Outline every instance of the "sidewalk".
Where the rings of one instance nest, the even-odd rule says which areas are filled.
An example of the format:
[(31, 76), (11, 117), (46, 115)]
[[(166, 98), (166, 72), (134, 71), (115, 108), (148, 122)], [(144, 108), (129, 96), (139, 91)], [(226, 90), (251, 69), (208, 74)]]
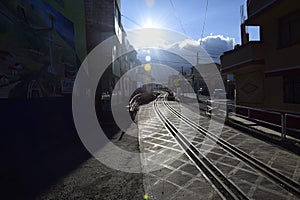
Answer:
[[(136, 200), (143, 199), (144, 192), (143, 183), (143, 175), (139, 173), (129, 173), (108, 167), (93, 157), (91, 157), (83, 162), (67, 174), (63, 175), (57, 182), (53, 182), (52, 186), (47, 188), (44, 192), (35, 198), (40, 200), (57, 199), (97, 199), (101, 200), (105, 199), (116, 200), (122, 199), (123, 200)], [(118, 147), (131, 152), (139, 152), (138, 139), (127, 134), (126, 134), (119, 140), (121, 133), (120, 131), (111, 138), (111, 141)], [(64, 160), (59, 152), (57, 154), (43, 162), (42, 166), (48, 165), (47, 164), (60, 166), (62, 161)], [(76, 152), (77, 146), (71, 145), (57, 151), (62, 151), (67, 152), (68, 157), (72, 156), (71, 160), (75, 160), (78, 155)], [(53, 170), (48, 169), (50, 174), (54, 174)]]
[(300, 140), (296, 138), (286, 135), (284, 139), (282, 137), (282, 133), (278, 131), (265, 127), (255, 122), (248, 120), (244, 118), (229, 114), (228, 118), (226, 122), (229, 125), (236, 128), (255, 136), (274, 143), (290, 150), (298, 154), (299, 154), (300, 150)]
[[(274, 143), (278, 145), (280, 145), (286, 148), (299, 154), (300, 150), (300, 140), (296, 138), (292, 137), (288, 135), (287, 134), (283, 141), (281, 132), (272, 129), (264, 126), (260, 124), (239, 116), (229, 113), (225, 123), (229, 124), (228, 125), (241, 130), (249, 134)], [(180, 96), (180, 98), (188, 99), (193, 102), (198, 99), (196, 99), (196, 94), (186, 93), (188, 94), (184, 94), (184, 96)], [(201, 110), (207, 110), (203, 106), (199, 106)], [(207, 115), (211, 117), (211, 114), (206, 112)], [(215, 119), (218, 119), (218, 116), (214, 116)], [(199, 105), (203, 105), (205, 103), (199, 103)]]

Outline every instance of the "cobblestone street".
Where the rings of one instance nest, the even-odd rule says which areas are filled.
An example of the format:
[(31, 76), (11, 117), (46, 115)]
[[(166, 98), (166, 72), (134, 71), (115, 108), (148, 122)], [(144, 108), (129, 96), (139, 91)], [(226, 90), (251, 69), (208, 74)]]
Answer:
[[(144, 174), (136, 173), (127, 173), (111, 169), (92, 157), (38, 197), (38, 199), (80, 199), (84, 198), (97, 199), (142, 199), (144, 194), (148, 194), (150, 199), (222, 199), (224, 198), (216, 187), (207, 176), (195, 164), (185, 153), (183, 149), (163, 125), (154, 111), (152, 103), (141, 107), (138, 116), (138, 124), (139, 134), (138, 138), (133, 136), (130, 131), (134, 131), (129, 128), (120, 141), (120, 133), (115, 136), (111, 141), (119, 147), (127, 151), (134, 152), (141, 152), (141, 167)], [(296, 200), (297, 198), (291, 193), (278, 186), (276, 182), (232, 155), (217, 144), (209, 143), (206, 137), (195, 132), (192, 128), (187, 126), (169, 113), (169, 117), (172, 122), (181, 128), (179, 128), (192, 143), (196, 147), (208, 158), (211, 163), (232, 182), (250, 199), (281, 199)], [(300, 181), (300, 160), (298, 156), (276, 146), (254, 138), (239, 131), (225, 125), (222, 130), (220, 137), (230, 143), (279, 172), (299, 183)], [(194, 112), (175, 102), (170, 104), (176, 109), (180, 111), (195, 121), (199, 121), (200, 125), (207, 128), (210, 122), (209, 118), (195, 114)], [(218, 130), (220, 124), (214, 122), (211, 131)], [(167, 114), (167, 110), (163, 111)]]

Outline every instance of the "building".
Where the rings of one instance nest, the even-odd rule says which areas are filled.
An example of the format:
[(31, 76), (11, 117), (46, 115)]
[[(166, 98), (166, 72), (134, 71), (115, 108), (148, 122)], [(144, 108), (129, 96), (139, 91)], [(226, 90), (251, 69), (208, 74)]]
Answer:
[[(119, 6), (119, 1), (109, 0), (86, 1), (82, 0), (10, 0), (0, 2), (0, 76), (1, 136), (3, 141), (1, 154), (5, 165), (1, 165), (0, 170), (3, 174), (9, 174), (7, 178), (14, 177), (12, 182), (20, 182), (20, 196), (25, 199), (30, 198), (39, 193), (44, 190), (46, 185), (39, 187), (39, 181), (33, 181), (31, 176), (34, 172), (36, 161), (40, 162), (42, 158), (65, 153), (63, 148), (55, 150), (59, 146), (64, 147), (70, 144), (78, 144), (79, 149), (82, 149), (80, 141), (73, 118), (72, 101), (71, 94), (78, 69), (90, 50), (112, 34), (120, 36), (115, 47), (110, 47), (108, 56), (117, 55), (117, 51), (121, 49), (120, 45), (125, 43), (121, 27), (116, 20), (120, 19)], [(112, 67), (109, 74), (116, 79), (128, 69), (119, 62)], [(25, 180), (31, 180), (30, 184), (37, 182), (35, 186), (21, 188)], [(44, 180), (48, 178), (49, 174), (45, 173), (38, 176)], [(6, 178), (0, 181), (2, 185), (7, 184)], [(79, 164), (85, 160), (80, 158), (75, 162)], [(98, 25), (107, 21), (107, 27)], [(107, 6), (106, 10), (102, 10), (102, 6)], [(23, 173), (25, 168), (30, 170)], [(108, 121), (112, 123), (111, 117)], [(72, 147), (77, 148), (77, 145)]]
[[(224, 87), (222, 84), (224, 84), (227, 94), (227, 98), (231, 99), (233, 98), (233, 94), (232, 87), (233, 81), (227, 82), (226, 81), (226, 76), (221, 77), (223, 82), (219, 82), (219, 71), (221, 67), (219, 63), (212, 62), (214, 63), (211, 63), (199, 64), (197, 67), (198, 71), (193, 65), (192, 69), (191, 67), (191, 71), (192, 79), (191, 84), (195, 92), (202, 91), (202, 94), (206, 96), (213, 95), (209, 93), (207, 84), (210, 84), (211, 88), (219, 89)], [(215, 70), (214, 70), (217, 66), (218, 71), (217, 75)], [(201, 72), (200, 74), (199, 70), (198, 72), (199, 69)]]
[(221, 71), (223, 75), (234, 75), (236, 90), (236, 104), (251, 107), (255, 107), (282, 112), (300, 112), (300, 56), (298, 55), (300, 51), (300, 1), (280, 0), (247, 0), (247, 12), (248, 18), (242, 21), (241, 28), (241, 38), (242, 44), (235, 47), (235, 49), (224, 53), (221, 57)]
[(31, 98), (30, 92), (33, 84), (40, 92), (38, 97), (48, 97), (70, 95), (72, 91), (73, 80), (81, 63), (86, 56), (86, 49), (84, 12), (83, 1), (60, 0), (54, 1), (49, 0), (31, 1), (24, 1), (13, 0), (9, 1), (1, 2), (1, 7), (0, 22), (1, 26), (0, 35), (0, 73), (5, 75), (7, 78), (6, 88), (0, 87), (1, 93), (0, 98)]
[[(41, 91), (41, 97), (62, 96), (71, 95), (75, 78), (78, 70), (82, 62), (90, 51), (103, 41), (115, 35), (117, 39), (107, 51), (104, 56), (109, 56), (111, 60), (118, 58), (122, 50), (126, 50), (129, 46), (121, 23), (120, 0), (81, 0), (76, 2), (69, 0), (54, 0), (26, 1), (11, 0), (13, 1), (2, 2), (1, 7), (0, 22), (1, 26), (0, 35), (0, 73), (8, 77), (8, 85), (12, 85), (17, 81), (21, 81), (19, 85), (10, 86), (10, 90), (5, 89), (3, 97), (19, 97), (29, 98), (27, 94), (30, 89), (30, 82), (35, 80)], [(107, 91), (111, 92), (115, 84), (119, 79), (122, 74), (129, 70), (130, 66), (126, 55), (113, 62), (107, 71), (100, 85), (105, 92)], [(17, 68), (11, 66), (22, 66), (22, 68)], [(0, 86), (5, 85), (0, 82)]]
[[(110, 60), (113, 60), (119, 56), (122, 50), (123, 40), (123, 28), (121, 22), (120, 4), (120, 0), (113, 0), (115, 1), (107, 0), (84, 0), (85, 14), (86, 30), (87, 52), (91, 52), (95, 47), (105, 40), (111, 37), (116, 36), (117, 39), (113, 41), (110, 47), (107, 48), (105, 53), (100, 56), (108, 56)], [(120, 77), (121, 67), (121, 60), (119, 59), (112, 63), (105, 72), (100, 81), (99, 86), (101, 91), (107, 93), (111, 93), (114, 86)]]

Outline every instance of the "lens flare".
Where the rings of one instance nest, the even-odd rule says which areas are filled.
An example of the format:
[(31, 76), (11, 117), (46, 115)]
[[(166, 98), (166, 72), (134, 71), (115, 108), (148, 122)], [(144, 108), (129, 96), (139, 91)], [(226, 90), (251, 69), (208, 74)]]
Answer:
[(149, 62), (151, 61), (151, 56), (147, 55), (145, 58), (146, 61)]
[(149, 199), (149, 195), (147, 194), (144, 195), (144, 200), (148, 200)]
[(155, 1), (153, 0), (146, 0), (146, 3), (148, 7), (152, 7), (154, 5)]
[(145, 71), (149, 71), (147, 72), (151, 71), (151, 65), (150, 64), (146, 64), (144, 67)]

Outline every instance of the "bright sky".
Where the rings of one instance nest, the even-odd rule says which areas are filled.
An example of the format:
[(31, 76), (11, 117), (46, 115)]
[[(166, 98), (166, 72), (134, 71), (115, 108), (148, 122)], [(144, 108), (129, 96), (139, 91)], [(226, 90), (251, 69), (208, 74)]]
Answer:
[[(121, 19), (125, 30), (145, 27), (170, 29), (184, 34), (191, 39), (197, 40), (201, 38), (203, 25), (205, 16), (206, 0), (121, 0), (121, 13), (125, 16)], [(208, 0), (208, 5), (204, 33), (204, 38), (210, 35), (221, 35), (225, 37), (234, 38), (235, 43), (240, 43), (240, 26), (241, 22), (240, 11), (240, 5), (245, 4), (245, 0)]]

